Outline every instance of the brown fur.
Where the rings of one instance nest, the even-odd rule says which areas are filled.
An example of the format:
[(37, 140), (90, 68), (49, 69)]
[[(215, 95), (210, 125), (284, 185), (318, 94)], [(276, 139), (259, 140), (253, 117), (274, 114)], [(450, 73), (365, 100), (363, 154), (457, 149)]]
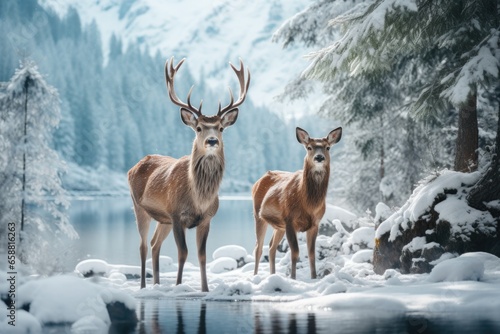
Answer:
[(196, 139), (193, 145), (192, 156), (185, 156), (179, 159), (157, 155), (148, 155), (129, 171), (128, 176), (139, 231), (141, 238), (141, 288), (145, 287), (145, 260), (147, 253), (147, 239), (151, 218), (158, 222), (151, 241), (153, 256), (153, 269), (154, 283), (159, 285), (159, 256), (161, 244), (173, 228), (174, 235), (178, 248), (178, 255), (179, 267), (177, 279), (177, 285), (182, 282), (183, 266), (187, 257), (187, 247), (185, 241), (185, 229), (197, 227), (197, 240), (203, 291), (208, 291), (205, 266), (206, 262), (205, 248), (211, 219), (217, 212), (219, 203), (218, 198), (218, 192), (224, 170), (224, 156), (221, 137), (220, 146), (216, 154), (207, 155), (199, 146)]
[(206, 272), (206, 243), (209, 231), (211, 218), (216, 214), (219, 205), (218, 192), (224, 171), (224, 157), (222, 131), (236, 122), (238, 114), (238, 107), (244, 101), (250, 80), (244, 81), (244, 68), (242, 62), (239, 70), (231, 65), (237, 76), (241, 86), (239, 98), (235, 103), (231, 94), (231, 102), (224, 108), (219, 107), (218, 115), (208, 116), (201, 114), (201, 103), (199, 109), (192, 107), (190, 100), (191, 91), (188, 95), (186, 104), (177, 97), (174, 88), (174, 77), (184, 60), (174, 66), (172, 57), (165, 67), (165, 74), (168, 92), (172, 102), (180, 107), (181, 118), (184, 124), (192, 128), (196, 133), (191, 154), (177, 159), (168, 156), (148, 155), (136, 164), (127, 174), (140, 237), (141, 273), (141, 288), (145, 288), (145, 263), (148, 251), (147, 240), (151, 219), (158, 221), (151, 242), (152, 251), (153, 279), (155, 284), (159, 284), (159, 256), (162, 243), (168, 235), (173, 230), (178, 252), (178, 263), (177, 284), (182, 283), (183, 269), (188, 253), (185, 237), (186, 228), (196, 228), (196, 235), (200, 268), (202, 291), (208, 291)]
[[(311, 273), (311, 278), (316, 278), (315, 261), (315, 242), (320, 220), (323, 216), (325, 211), (325, 202), (330, 172), (330, 157), (328, 153), (329, 147), (340, 140), (341, 134), (341, 128), (334, 129), (327, 137), (319, 139), (309, 138), (308, 133), (298, 127), (297, 132), (297, 139), (305, 146), (308, 153), (305, 158), (303, 169), (294, 173), (278, 171), (269, 171), (255, 183), (252, 189), (252, 195), (254, 203), (254, 215), (256, 223), (256, 233), (257, 239), (255, 251), (255, 267), (254, 274), (258, 274), (258, 268), (262, 250), (264, 238), (268, 224), (272, 226), (274, 231), (270, 244), (269, 255), (271, 275), (275, 273), (275, 256), (277, 247), (285, 233), (291, 250), (292, 262), (291, 277), (296, 278), (296, 264), (299, 253), (296, 232), (306, 232)], [(318, 163), (314, 161), (317, 155), (322, 155), (324, 160)]]

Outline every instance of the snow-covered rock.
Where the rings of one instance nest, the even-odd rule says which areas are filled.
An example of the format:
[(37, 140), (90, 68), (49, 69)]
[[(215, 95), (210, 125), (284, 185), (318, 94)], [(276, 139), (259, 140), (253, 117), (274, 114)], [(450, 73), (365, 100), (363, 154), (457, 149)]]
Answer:
[(320, 226), (323, 224), (328, 224), (336, 220), (340, 221), (347, 229), (351, 231), (359, 226), (358, 223), (358, 217), (353, 213), (349, 211), (334, 205), (327, 203), (325, 213), (323, 217), (320, 222)]
[(221, 257), (229, 257), (234, 259), (237, 260), (244, 258), (247, 256), (247, 252), (245, 248), (237, 245), (228, 245), (220, 247), (219, 248), (215, 250), (212, 256), (213, 259), (215, 260)]
[(353, 256), (352, 255), (351, 261), (358, 263), (372, 262), (373, 253), (373, 250), (371, 249), (365, 249), (357, 251)]
[[(88, 259), (80, 262), (75, 266), (75, 271), (85, 277), (99, 276), (108, 277), (113, 273), (122, 273), (127, 279), (140, 277), (140, 266), (122, 265), (116, 265), (110, 264), (103, 260), (97, 259)], [(174, 271), (172, 262), (171, 258), (164, 256), (160, 256), (160, 272), (162, 268), (166, 271)], [(147, 260), (146, 267), (146, 271), (147, 277), (152, 277), (152, 269), (148, 267), (148, 261), (150, 264), (152, 260)], [(115, 275), (115, 279), (119, 276)]]
[(210, 270), (213, 273), (220, 273), (233, 270), (237, 268), (238, 264), (236, 260), (230, 257), (220, 257), (215, 260), (209, 264)]
[[(14, 326), (8, 322), (12, 321), (8, 316), (0, 321), (0, 333), (16, 333), (23, 334), (28, 333), (35, 334), (42, 333), (42, 326), (39, 320), (27, 311), (20, 309), (16, 310)], [(4, 310), (8, 307), (0, 300), (0, 307)]]
[(109, 332), (109, 328), (107, 324), (100, 318), (96, 316), (91, 315), (81, 318), (72, 324), (71, 329), (71, 333), (78, 334), (96, 333), (97, 334), (101, 333), (104, 334)]
[(376, 273), (381, 274), (388, 268), (400, 269), (402, 273), (419, 273), (430, 272), (439, 259), (445, 254), (461, 254), (467, 251), (488, 251), (500, 256), (500, 251), (497, 246), (497, 221), (489, 211), (481, 211), (469, 206), (467, 202), (467, 195), (480, 176), (480, 172), (470, 173), (463, 173), (445, 170), (423, 180), (403, 206), (380, 224), (376, 231), (376, 245), (374, 253), (374, 269)]
[[(118, 316), (120, 321), (127, 321), (135, 325), (137, 319), (135, 315), (136, 300), (127, 293), (111, 288), (107, 288), (75, 276), (63, 275), (31, 280), (18, 288), (17, 305), (29, 310), (29, 314), (42, 324), (74, 323), (80, 320), (84, 323), (87, 321), (81, 319), (87, 317), (92, 317), (108, 327)], [(120, 318), (122, 314), (127, 314), (125, 319)], [(115, 309), (116, 313), (110, 310)], [(81, 322), (77, 327), (83, 324)]]

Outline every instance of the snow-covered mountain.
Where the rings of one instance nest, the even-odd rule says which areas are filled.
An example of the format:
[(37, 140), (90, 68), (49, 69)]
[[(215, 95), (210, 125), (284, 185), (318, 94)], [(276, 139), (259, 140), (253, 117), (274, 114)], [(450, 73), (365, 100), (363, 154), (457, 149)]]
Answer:
[(213, 88), (220, 89), (222, 94), (227, 94), (226, 87), (234, 75), (228, 65), (228, 60), (237, 65), (239, 56), (252, 71), (252, 84), (249, 96), (256, 105), (265, 105), (283, 114), (302, 114), (311, 109), (309, 100), (284, 105), (275, 101), (273, 97), (280, 93), (285, 85), (307, 65), (303, 57), (309, 50), (299, 47), (283, 49), (279, 44), (271, 42), (272, 35), (282, 22), (308, 5), (309, 0), (256, 0), (252, 1), (234, 0), (215, 0), (211, 1), (183, 0), (160, 1), (156, 0), (99, 0), (89, 1), (67, 0), (40, 0), (41, 6), (52, 9), (63, 17), (71, 6), (77, 9), (84, 24), (88, 24), (95, 20), (102, 33), (104, 54), (108, 53), (110, 37), (114, 34), (122, 39), (125, 47), (133, 43), (149, 49), (152, 54), (159, 52), (166, 59), (174, 55), (178, 61), (183, 57), (187, 57), (187, 63), (198, 80), (203, 72), (203, 79)]

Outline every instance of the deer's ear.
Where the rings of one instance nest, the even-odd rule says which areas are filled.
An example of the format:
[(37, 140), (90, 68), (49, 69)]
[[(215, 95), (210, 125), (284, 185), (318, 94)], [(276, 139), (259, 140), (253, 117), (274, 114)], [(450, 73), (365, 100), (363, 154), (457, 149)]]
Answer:
[(304, 144), (302, 145), (307, 145), (310, 139), (309, 134), (304, 130), (299, 127), (297, 127), (296, 130), (296, 137), (299, 143)]
[(341, 139), (342, 135), (342, 129), (343, 128), (339, 127), (330, 132), (326, 138), (330, 146), (336, 143)]
[(196, 126), (197, 120), (194, 114), (190, 111), (186, 109), (182, 108), (180, 110), (181, 114), (181, 118), (184, 124), (185, 124), (193, 128), (197, 127)]
[(221, 124), (224, 128), (228, 127), (232, 125), (236, 122), (238, 115), (238, 111), (239, 113), (238, 107), (227, 112), (223, 115), (221, 120)]

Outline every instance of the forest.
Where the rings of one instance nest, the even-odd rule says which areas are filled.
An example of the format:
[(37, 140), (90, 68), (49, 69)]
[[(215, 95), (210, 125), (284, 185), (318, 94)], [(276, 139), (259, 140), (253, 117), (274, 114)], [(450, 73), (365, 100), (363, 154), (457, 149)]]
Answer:
[[(414, 331), (416, 326), (444, 329), (478, 332), (498, 329), (500, 263), (500, 2), (496, 0), (315, 0), (237, 2), (221, 0), (200, 4), (200, 11), (193, 10), (191, 0), (161, 3), (147, 0), (97, 1), (83, 5), (76, 0), (5, 0), (0, 2), (0, 155), (0, 275), (9, 274), (12, 283), (0, 285), (0, 306), (26, 321), (20, 329), (35, 332), (60, 323), (76, 332), (86, 330), (109, 332), (126, 316), (130, 332), (170, 326), (162, 321), (160, 303), (176, 301), (174, 320), (183, 329), (183, 307), (193, 301), (200, 310), (198, 332), (221, 329), (204, 317), (211, 301), (249, 301), (253, 313), (235, 327), (261, 332), (278, 330), (283, 316), (288, 322), (287, 329), (330, 332), (331, 319), (371, 324), (367, 328), (393, 329), (395, 316), (397, 331)], [(213, 230), (218, 232), (207, 238), (217, 248), (207, 257), (198, 250), (205, 277), (199, 281), (200, 268), (187, 261), (184, 282), (174, 274), (185, 265), (171, 253), (146, 260), (141, 247), (141, 268), (138, 264), (138, 239), (126, 174), (144, 155), (159, 154), (178, 158), (191, 153), (196, 112), (183, 117), (167, 93), (164, 65), (172, 56), (176, 63), (186, 58), (175, 84), (178, 96), (187, 97), (191, 88), (193, 106), (203, 101), (204, 114), (215, 114), (217, 103), (228, 104), (230, 91), (238, 92), (238, 83), (228, 63), (241, 57), (252, 75), (248, 96), (237, 112), (238, 122), (224, 133), (225, 170), (216, 203)], [(269, 262), (269, 248), (257, 255), (232, 240), (254, 241), (254, 216), (249, 199), (252, 185), (268, 170), (296, 171), (302, 168), (305, 154), (301, 143), (309, 143), (309, 134), (295, 127), (306, 129), (316, 138), (337, 131), (332, 144), (329, 183), (324, 216), (316, 222), (313, 239), (301, 232), (291, 245), (288, 237), (271, 247), (277, 262)], [(264, 308), (258, 302), (283, 303), (286, 313), (272, 312), (270, 319), (258, 318)], [(78, 249), (80, 236), (96, 249), (107, 249), (99, 258), (92, 251)], [(69, 272), (63, 268), (71, 253), (80, 251)], [(151, 284), (151, 261), (156, 268), (155, 285)], [(122, 256), (114, 263), (107, 258), (118, 253)], [(162, 12), (169, 20), (155, 24)], [(374, 307), (383, 314), (371, 319)], [(2, 320), (0, 331), (13, 324)], [(12, 295), (18, 278), (20, 293)], [(233, 54), (235, 50), (246, 50), (248, 54)], [(235, 317), (221, 312), (219, 318)], [(127, 255), (132, 244), (135, 256)], [(179, 28), (180, 21), (191, 24)], [(280, 91), (269, 99), (269, 92)]]

